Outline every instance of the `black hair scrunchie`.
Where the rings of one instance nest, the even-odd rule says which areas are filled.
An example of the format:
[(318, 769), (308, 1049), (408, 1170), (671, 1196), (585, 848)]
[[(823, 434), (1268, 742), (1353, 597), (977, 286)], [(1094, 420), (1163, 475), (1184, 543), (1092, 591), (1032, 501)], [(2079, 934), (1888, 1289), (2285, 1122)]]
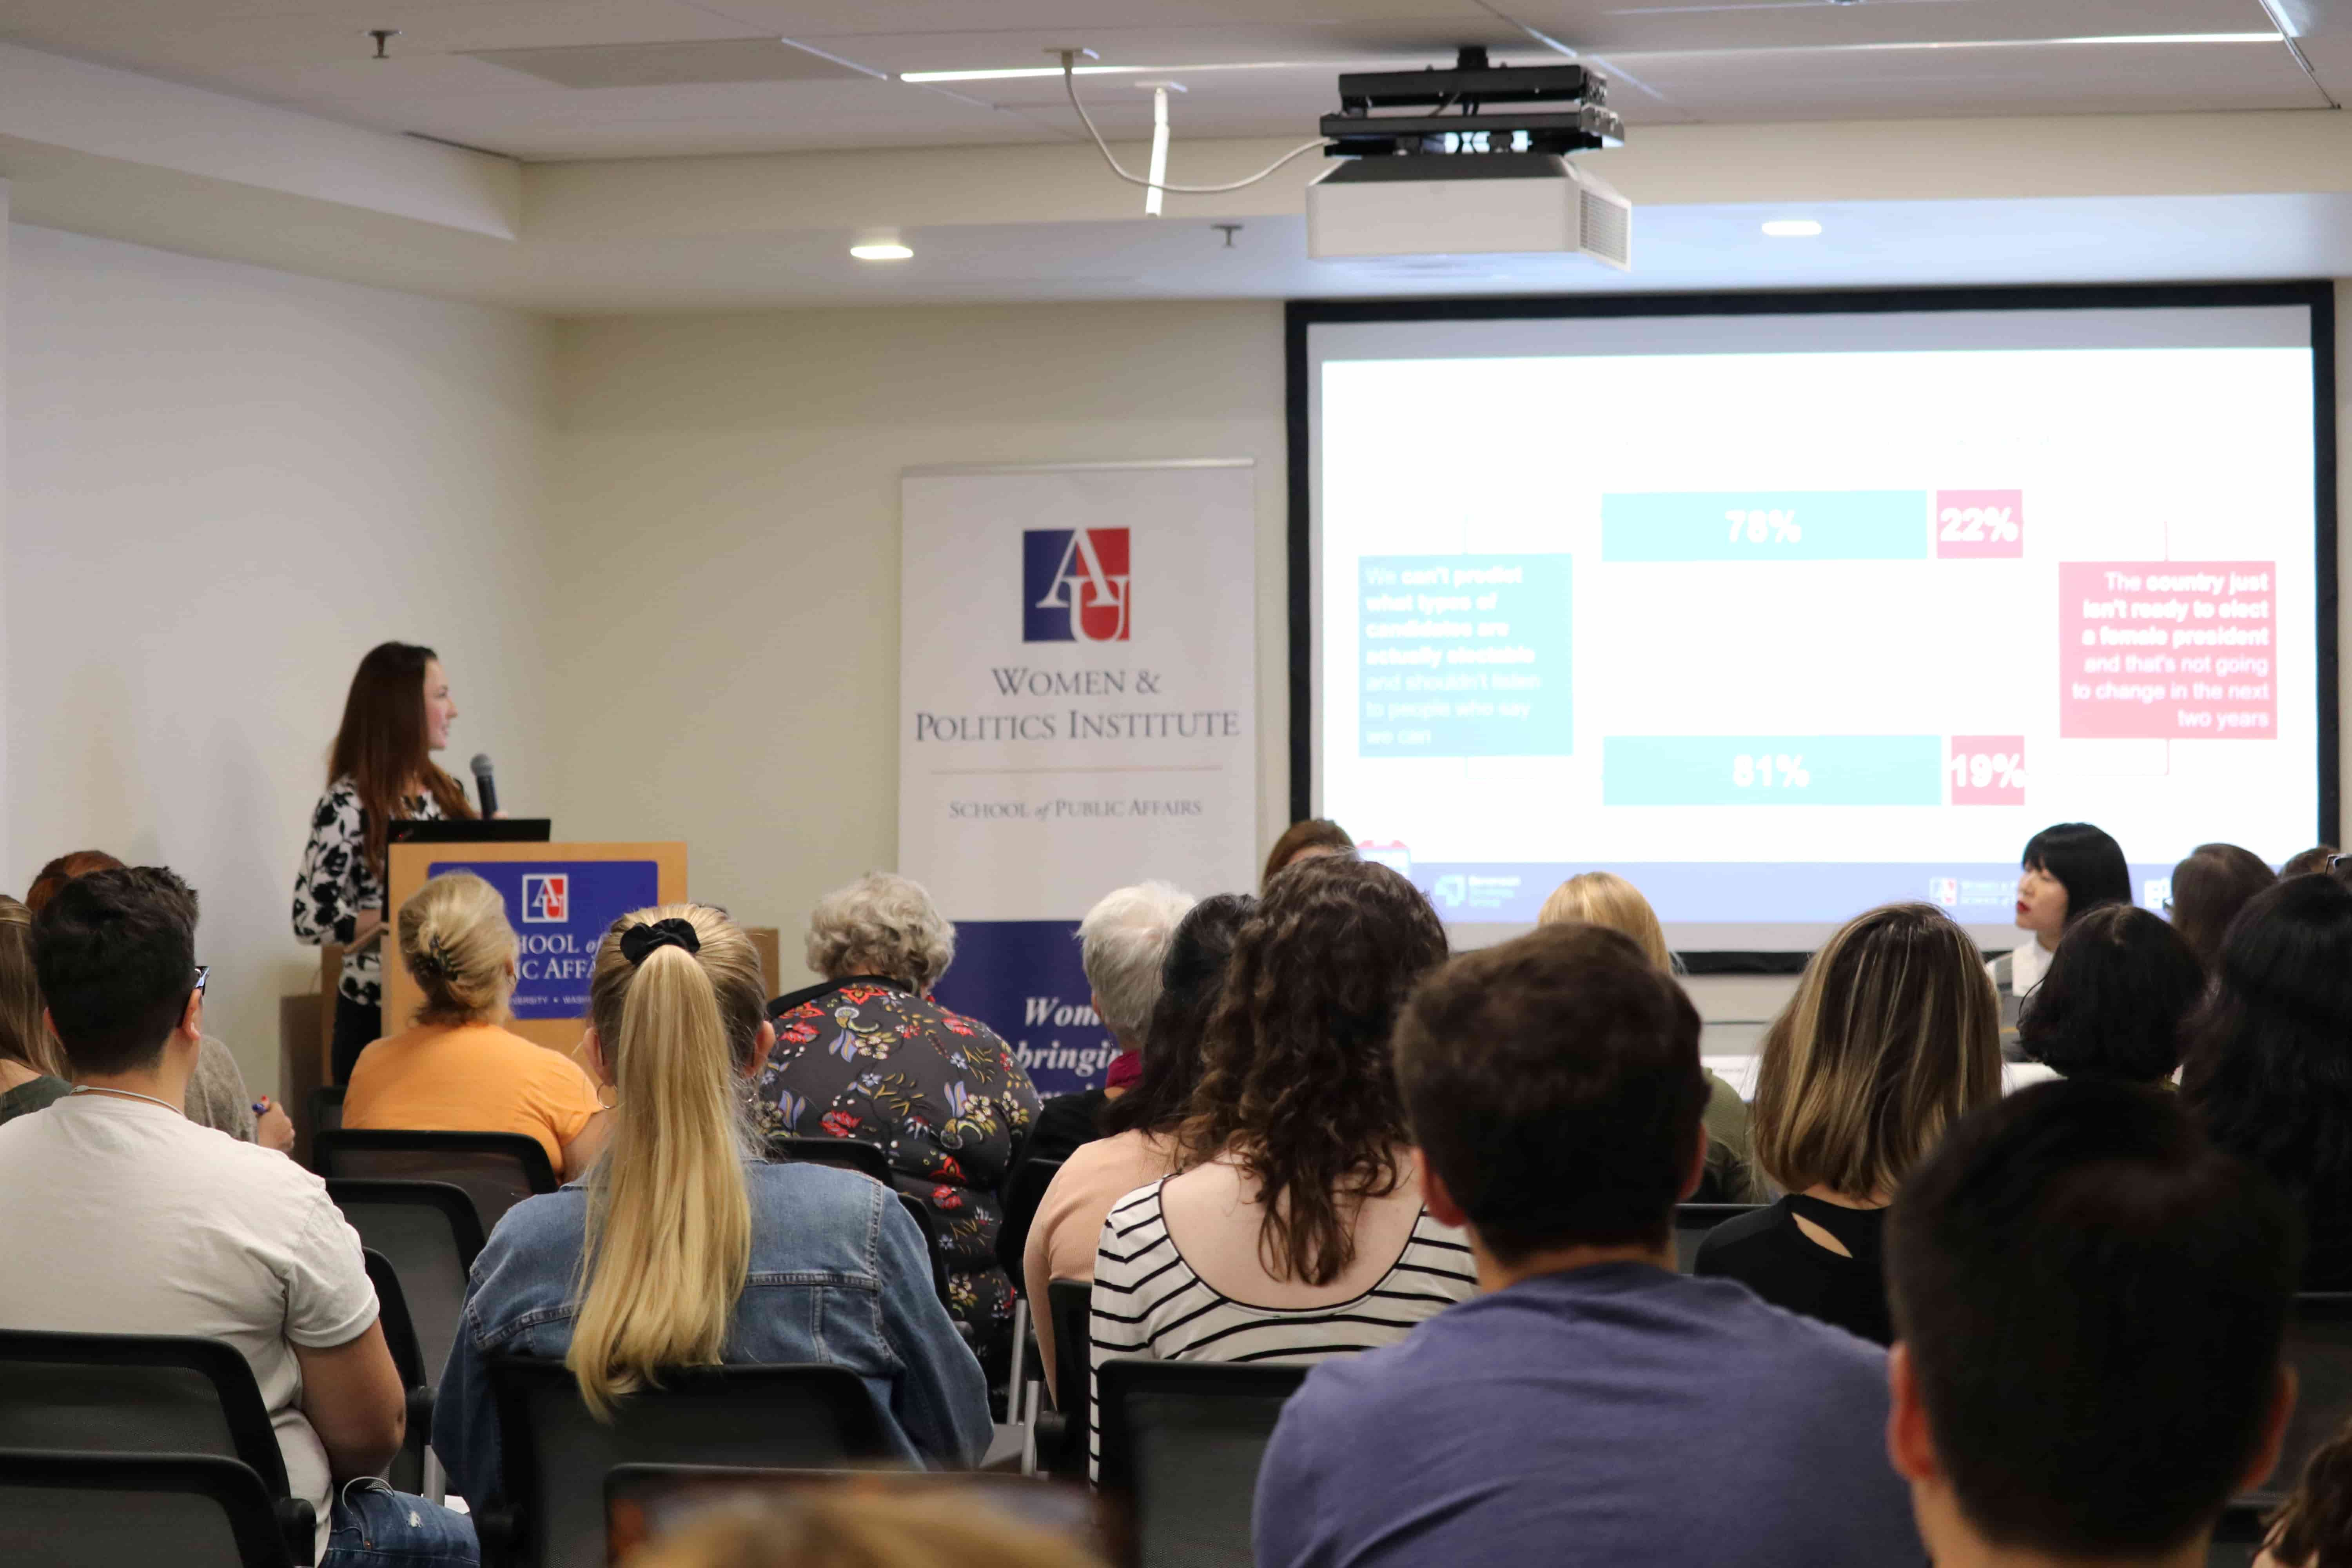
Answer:
[(653, 952), (666, 946), (679, 946), (690, 954), (698, 954), (700, 946), (698, 934), (691, 922), (680, 918), (667, 918), (656, 921), (640, 923), (624, 930), (619, 938), (620, 952), (633, 966), (641, 966)]

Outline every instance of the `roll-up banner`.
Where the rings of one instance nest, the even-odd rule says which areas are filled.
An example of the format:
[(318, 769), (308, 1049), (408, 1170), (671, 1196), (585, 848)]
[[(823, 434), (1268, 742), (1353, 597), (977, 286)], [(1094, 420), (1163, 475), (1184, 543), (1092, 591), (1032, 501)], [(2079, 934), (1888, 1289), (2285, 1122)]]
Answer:
[(958, 929), (957, 955), (936, 994), (943, 1004), (987, 1023), (1013, 1046), (1042, 1094), (1096, 1086), (1118, 1048), (1094, 1015), (1076, 940), (1079, 919), (1106, 891), (1160, 879), (1197, 895), (1254, 887), (1255, 807), (1254, 465), (1245, 458), (1153, 463), (908, 470), (902, 478), (899, 870), (924, 884)]

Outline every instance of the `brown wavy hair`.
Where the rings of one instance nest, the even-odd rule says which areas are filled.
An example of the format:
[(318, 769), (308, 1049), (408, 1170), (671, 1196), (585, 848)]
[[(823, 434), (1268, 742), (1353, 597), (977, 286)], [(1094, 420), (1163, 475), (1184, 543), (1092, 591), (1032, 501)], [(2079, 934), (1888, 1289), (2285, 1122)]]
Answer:
[(1386, 866), (1350, 858), (1323, 857), (1296, 864), (1276, 878), (1240, 931), (1223, 992), (1207, 1028), (1203, 1076), (1179, 1136), (1186, 1167), (1228, 1153), (1257, 1184), (1265, 1214), (1258, 1254), (1272, 1276), (1320, 1286), (1336, 1279), (1354, 1259), (1354, 1237), (1343, 1204), (1392, 1194), (1402, 1177), (1395, 1151), (1411, 1141), (1389, 1046), (1394, 1024), (1416, 981), (1449, 956), (1444, 931), (1423, 895)]
[(354, 673), (328, 766), (328, 784), (344, 776), (352, 777), (363, 815), (365, 856), (378, 876), (383, 875), (389, 822), (407, 816), (406, 801), (411, 789), (430, 793), (448, 818), (470, 818), (478, 816), (457, 782), (431, 761), (426, 730), (424, 683), (427, 665), (438, 658), (432, 647), (388, 641), (370, 650)]
[(1309, 818), (1293, 824), (1277, 837), (1268, 853), (1261, 877), (1261, 889), (1306, 852), (1350, 856), (1356, 854), (1355, 843), (1341, 826), (1328, 819)]

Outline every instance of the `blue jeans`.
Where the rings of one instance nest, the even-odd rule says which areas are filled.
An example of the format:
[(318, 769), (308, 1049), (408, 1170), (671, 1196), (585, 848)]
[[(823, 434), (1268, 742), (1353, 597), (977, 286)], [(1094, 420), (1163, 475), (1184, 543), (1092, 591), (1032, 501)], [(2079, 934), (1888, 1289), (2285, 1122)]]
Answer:
[(394, 1491), (380, 1479), (352, 1481), (339, 1489), (334, 1502), (328, 1544), (317, 1568), (421, 1568), (426, 1564), (472, 1568), (480, 1561), (476, 1531), (470, 1519), (425, 1500)]

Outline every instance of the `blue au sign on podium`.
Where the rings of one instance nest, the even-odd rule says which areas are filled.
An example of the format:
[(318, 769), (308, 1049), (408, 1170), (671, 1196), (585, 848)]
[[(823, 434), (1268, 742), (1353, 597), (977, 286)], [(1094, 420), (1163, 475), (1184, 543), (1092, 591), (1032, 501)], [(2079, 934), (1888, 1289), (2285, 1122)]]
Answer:
[[(614, 919), (633, 910), (686, 900), (685, 846), (674, 843), (619, 844), (394, 845), (392, 849), (391, 900), (394, 910), (431, 877), (459, 870), (479, 876), (499, 891), (520, 944), (519, 985), (511, 1002), (514, 1031), (550, 1047), (569, 1051), (578, 1041), (597, 948)], [(404, 1028), (422, 995), (396, 956), (389, 955), (385, 972), (385, 1026), (388, 1033)]]

